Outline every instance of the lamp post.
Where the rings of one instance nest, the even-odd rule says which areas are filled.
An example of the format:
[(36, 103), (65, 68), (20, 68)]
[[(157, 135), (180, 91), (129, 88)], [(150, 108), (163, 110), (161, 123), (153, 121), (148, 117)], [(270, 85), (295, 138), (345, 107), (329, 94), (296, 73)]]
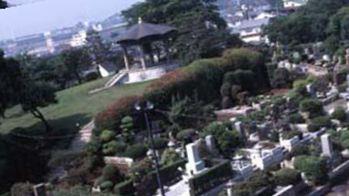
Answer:
[(159, 169), (160, 167), (157, 153), (155, 151), (155, 147), (152, 129), (151, 129), (149, 121), (148, 112), (154, 109), (154, 105), (150, 102), (147, 101), (144, 105), (142, 105), (139, 103), (136, 104), (135, 107), (136, 110), (143, 113), (145, 122), (146, 124), (148, 135), (148, 136), (150, 140), (152, 154), (155, 165), (158, 185), (160, 189), (161, 193), (162, 196), (165, 196), (165, 192), (161, 181)]

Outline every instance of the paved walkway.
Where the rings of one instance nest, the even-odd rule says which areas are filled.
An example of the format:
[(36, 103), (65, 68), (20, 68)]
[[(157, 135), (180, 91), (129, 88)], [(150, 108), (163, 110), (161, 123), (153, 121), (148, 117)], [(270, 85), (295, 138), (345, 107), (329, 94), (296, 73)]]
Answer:
[(69, 150), (74, 151), (82, 151), (87, 143), (91, 141), (92, 131), (95, 127), (94, 121), (91, 121), (91, 122), (84, 126), (79, 132), (73, 140), (69, 149)]
[[(83, 151), (84, 147), (87, 143), (91, 141), (92, 131), (93, 130), (95, 126), (94, 121), (91, 121), (91, 122), (84, 126), (75, 137), (71, 143), (71, 144), (68, 150), (74, 152), (79, 152)], [(62, 178), (66, 175), (66, 171), (65, 171), (63, 166), (59, 166), (61, 167), (52, 168), (51, 170), (48, 178), (51, 179), (58, 179), (58, 180)]]

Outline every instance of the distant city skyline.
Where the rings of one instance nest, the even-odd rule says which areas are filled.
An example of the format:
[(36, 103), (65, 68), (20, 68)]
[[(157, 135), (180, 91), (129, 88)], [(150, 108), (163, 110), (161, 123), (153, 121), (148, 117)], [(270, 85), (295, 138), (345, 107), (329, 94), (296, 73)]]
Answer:
[(39, 33), (61, 28), (72, 26), (79, 22), (92, 21), (99, 21), (104, 19), (129, 7), (133, 4), (143, 0), (122, 0), (122, 2), (115, 0), (102, 0), (98, 1), (94, 0), (9, 0), (8, 2), (12, 4), (23, 4), (23, 5), (3, 10), (0, 11), (0, 40), (11, 39), (16, 37)]

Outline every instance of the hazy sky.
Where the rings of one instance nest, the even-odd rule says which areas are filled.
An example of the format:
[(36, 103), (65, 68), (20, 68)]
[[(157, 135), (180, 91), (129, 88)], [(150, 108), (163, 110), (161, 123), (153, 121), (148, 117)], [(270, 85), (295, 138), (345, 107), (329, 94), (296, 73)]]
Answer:
[[(42, 32), (58, 28), (75, 25), (76, 23), (84, 21), (96, 21), (104, 19), (142, 0), (8, 0), (9, 3), (16, 4), (23, 4), (23, 5), (3, 10), (0, 10), (0, 40), (25, 35)], [(28, 3), (33, 2), (35, 3)]]

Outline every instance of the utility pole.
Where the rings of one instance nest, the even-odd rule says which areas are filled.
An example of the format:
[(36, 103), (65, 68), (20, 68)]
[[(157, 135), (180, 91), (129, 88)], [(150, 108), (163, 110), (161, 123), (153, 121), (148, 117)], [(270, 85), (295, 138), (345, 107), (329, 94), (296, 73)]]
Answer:
[(153, 160), (154, 160), (156, 172), (157, 182), (162, 196), (165, 196), (165, 192), (161, 181), (160, 172), (160, 166), (157, 154), (155, 150), (155, 147), (153, 134), (152, 130), (150, 126), (149, 120), (148, 113), (149, 112), (154, 109), (154, 105), (150, 102), (146, 101), (144, 106), (138, 103), (135, 105), (135, 109), (138, 111), (143, 113), (144, 119), (146, 124), (148, 135), (148, 136), (150, 140), (152, 155)]

